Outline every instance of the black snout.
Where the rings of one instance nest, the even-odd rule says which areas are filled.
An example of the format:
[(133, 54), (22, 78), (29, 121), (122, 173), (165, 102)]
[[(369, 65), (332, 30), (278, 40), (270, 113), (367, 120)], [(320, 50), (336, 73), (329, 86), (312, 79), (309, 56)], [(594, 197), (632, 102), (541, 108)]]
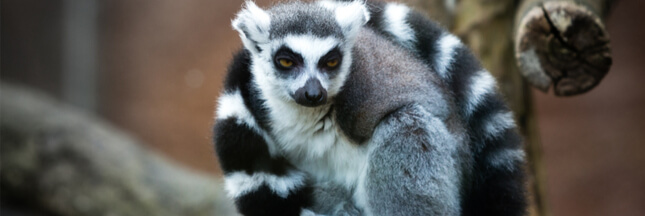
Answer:
[(296, 91), (294, 97), (295, 100), (298, 104), (309, 107), (313, 107), (321, 105), (326, 103), (327, 96), (327, 92), (322, 86), (319, 80), (313, 78), (308, 80), (304, 86)]
[(322, 92), (319, 91), (315, 89), (311, 89), (311, 91), (305, 91), (305, 97), (308, 101), (312, 102), (316, 102), (320, 101), (321, 98), (322, 100)]

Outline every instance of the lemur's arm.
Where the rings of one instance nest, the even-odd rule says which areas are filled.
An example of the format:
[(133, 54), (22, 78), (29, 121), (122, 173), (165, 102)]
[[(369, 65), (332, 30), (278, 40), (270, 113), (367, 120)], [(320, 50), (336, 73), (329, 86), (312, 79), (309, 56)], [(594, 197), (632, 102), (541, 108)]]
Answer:
[(231, 65), (225, 85), (225, 93), (220, 96), (216, 122), (214, 129), (214, 139), (216, 152), (222, 169), (224, 173), (225, 188), (228, 196), (234, 200), (239, 212), (245, 215), (300, 215), (303, 207), (309, 206), (311, 189), (307, 185), (305, 173), (294, 168), (283, 157), (271, 155), (266, 140), (251, 111), (246, 104), (253, 103), (249, 101), (249, 82), (251, 74), (248, 70), (249, 62), (248, 52), (242, 51), (236, 56)]
[(506, 105), (501, 94), (497, 91), (495, 78), (481, 66), (476, 58), (460, 40), (426, 17), (402, 4), (392, 3), (368, 2), (369, 8), (372, 19), (366, 25), (409, 50), (429, 65), (444, 81), (456, 99), (462, 117), (468, 128), (470, 143), (473, 153), (473, 168), (472, 184), (468, 186), (463, 211), (464, 215), (524, 215), (526, 203), (524, 184), (524, 155), (523, 146), (510, 110)]
[(215, 128), (215, 142), (220, 164), (225, 174), (225, 188), (229, 196), (235, 200), (238, 211), (244, 215), (299, 215), (302, 207), (308, 205), (310, 189), (305, 185), (305, 174), (297, 170), (291, 169), (287, 162), (282, 158), (274, 158), (270, 156), (264, 139), (245, 125), (239, 123), (237, 118), (233, 117), (217, 121)]

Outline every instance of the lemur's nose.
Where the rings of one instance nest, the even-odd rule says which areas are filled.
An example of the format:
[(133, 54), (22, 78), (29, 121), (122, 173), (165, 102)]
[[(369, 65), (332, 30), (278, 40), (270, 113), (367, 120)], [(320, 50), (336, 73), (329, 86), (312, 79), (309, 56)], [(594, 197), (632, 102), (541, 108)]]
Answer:
[(317, 89), (310, 92), (311, 91), (306, 91), (305, 94), (306, 99), (313, 103), (319, 102), (322, 98), (322, 96), (321, 92)]
[(305, 99), (309, 102), (314, 105), (317, 105), (321, 100), (323, 96), (323, 92), (324, 90), (319, 80), (315, 79), (312, 78), (307, 81), (304, 87), (305, 92), (304, 93)]
[(302, 88), (298, 89), (295, 93), (294, 98), (298, 104), (309, 107), (315, 107), (326, 103), (327, 93), (325, 89), (321, 84), (319, 80), (314, 78), (310, 78), (305, 84)]

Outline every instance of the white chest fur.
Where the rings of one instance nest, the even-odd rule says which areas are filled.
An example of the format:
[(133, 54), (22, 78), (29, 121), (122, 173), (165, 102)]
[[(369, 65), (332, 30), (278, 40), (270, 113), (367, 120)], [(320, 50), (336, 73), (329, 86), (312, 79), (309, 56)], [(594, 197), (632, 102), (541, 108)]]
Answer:
[(335, 122), (329, 106), (317, 108), (309, 108), (281, 102), (272, 103), (268, 101), (266, 105), (270, 107), (271, 129), (270, 133), (274, 141), (274, 151), (283, 155), (292, 162), (294, 166), (310, 174), (316, 181), (321, 182), (331, 181), (343, 185), (349, 189), (354, 188), (358, 182), (359, 176), (365, 171), (367, 155), (367, 148), (350, 142)]

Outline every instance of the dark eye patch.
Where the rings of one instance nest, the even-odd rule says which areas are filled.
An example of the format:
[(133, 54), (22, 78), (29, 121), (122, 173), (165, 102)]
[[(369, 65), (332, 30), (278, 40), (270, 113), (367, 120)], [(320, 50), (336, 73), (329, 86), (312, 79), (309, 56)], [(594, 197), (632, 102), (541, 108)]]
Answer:
[[(333, 70), (339, 67), (342, 63), (342, 54), (339, 48), (335, 47), (322, 57), (320, 59), (318, 63), (318, 67), (322, 69), (331, 70)], [(328, 67), (327, 62), (334, 60), (338, 60), (338, 63), (333, 67)]]
[[(304, 63), (303, 57), (299, 54), (293, 51), (287, 47), (283, 46), (277, 50), (274, 55), (273, 59), (275, 67), (279, 69), (284, 71), (292, 69), (299, 66), (303, 65)], [(290, 61), (294, 63), (293, 64), (292, 66), (287, 68), (282, 66), (279, 61), (281, 60), (279, 59), (285, 59)]]

